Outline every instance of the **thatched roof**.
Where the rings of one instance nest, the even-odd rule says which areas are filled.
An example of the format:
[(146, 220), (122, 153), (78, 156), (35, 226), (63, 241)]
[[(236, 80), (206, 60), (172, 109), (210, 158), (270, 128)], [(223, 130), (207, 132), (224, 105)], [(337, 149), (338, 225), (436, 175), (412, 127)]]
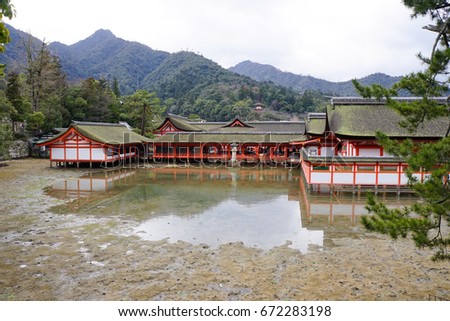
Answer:
[(245, 122), (236, 117), (236, 118), (229, 122), (191, 122), (185, 117), (169, 114), (159, 127), (158, 126), (157, 131), (161, 130), (169, 121), (180, 132), (189, 132), (228, 133), (236, 133), (240, 132), (245, 133), (265, 134), (270, 133), (275, 133), (279, 134), (284, 133), (303, 135), (305, 132), (305, 121), (251, 121)]
[(306, 123), (306, 133), (312, 135), (323, 135), (325, 131), (326, 125), (326, 113), (308, 113), (305, 121)]
[(125, 144), (137, 144), (150, 141), (150, 139), (133, 132), (130, 127), (125, 124), (121, 123), (116, 124), (110, 123), (82, 122), (73, 122), (67, 130), (39, 144), (42, 145), (47, 145), (51, 143), (62, 139), (72, 130), (74, 130), (83, 136), (89, 139), (100, 143), (112, 145)]
[(397, 112), (386, 105), (378, 104), (352, 105), (344, 104), (340, 105), (327, 106), (327, 119), (329, 130), (333, 132), (336, 136), (353, 137), (375, 137), (377, 131), (381, 131), (393, 138), (406, 138), (410, 137), (417, 138), (440, 138), (445, 135), (449, 122), (447, 116), (426, 121), (418, 127), (416, 131), (411, 132), (399, 124), (403, 117)]
[(298, 133), (305, 134), (305, 121), (260, 121), (256, 122), (246, 122), (255, 128), (255, 132), (263, 132), (284, 133)]
[(169, 114), (159, 127), (156, 129), (159, 130), (161, 129), (169, 122), (177, 129), (181, 131), (185, 131), (194, 132), (202, 131), (203, 129), (195, 125), (191, 122), (185, 117), (171, 114)]

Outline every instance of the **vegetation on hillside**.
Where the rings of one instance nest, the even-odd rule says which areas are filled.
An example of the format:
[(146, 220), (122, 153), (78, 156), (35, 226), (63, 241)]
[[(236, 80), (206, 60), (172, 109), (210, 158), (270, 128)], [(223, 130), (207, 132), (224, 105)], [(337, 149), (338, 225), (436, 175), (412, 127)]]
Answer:
[[(288, 72), (284, 72), (270, 65), (261, 64), (249, 61), (244, 61), (228, 69), (241, 75), (247, 76), (257, 81), (267, 81), (272, 82), (278, 85), (287, 87), (301, 93), (308, 91), (314, 91), (321, 92), (330, 96), (356, 96), (357, 92), (352, 81), (335, 82), (328, 81), (310, 76), (299, 75)], [(357, 80), (364, 85), (378, 84), (387, 88), (391, 88), (395, 83), (399, 81), (401, 77), (394, 77), (381, 73), (376, 73)]]
[[(231, 87), (227, 92), (236, 90), (240, 85), (244, 87), (260, 87), (264, 84), (226, 70), (214, 62), (199, 55), (189, 52), (180, 52), (172, 54), (166, 52), (154, 50), (144, 45), (117, 38), (109, 30), (99, 30), (86, 39), (69, 46), (56, 42), (50, 43), (47, 47), (51, 54), (58, 57), (61, 68), (69, 83), (78, 83), (88, 78), (104, 79), (111, 83), (116, 80), (120, 94), (130, 95), (141, 88), (150, 92), (155, 91), (160, 99), (175, 98), (175, 110), (184, 115), (189, 113), (182, 110), (195, 103), (197, 98), (201, 100), (198, 104), (202, 106), (209, 92), (218, 92), (214, 87), (218, 85)], [(304, 111), (301, 105), (291, 104), (292, 98), (298, 99), (302, 95), (294, 91), (285, 91), (273, 83), (266, 83), (263, 87), (272, 87), (270, 96), (274, 97), (265, 96), (252, 99), (253, 104), (260, 103), (270, 108), (275, 105), (276, 113), (270, 113), (263, 117), (279, 117), (288, 118), (288, 114), (279, 116), (279, 111), (290, 113), (300, 113)], [(27, 61), (24, 42), (31, 42), (36, 50), (42, 46), (42, 42), (25, 33), (10, 27), (12, 36), (9, 53), (0, 57), (0, 61), (7, 63), (9, 70), (19, 73)], [(314, 110), (320, 107), (325, 99), (314, 100), (314, 106), (306, 106)], [(212, 112), (199, 112), (205, 117)], [(229, 100), (225, 92), (222, 100)], [(321, 96), (320, 91), (315, 91), (317, 97)], [(216, 96), (212, 101), (221, 102)], [(214, 115), (213, 119), (220, 118)]]
[[(250, 120), (259, 119), (274, 119), (291, 115), (298, 115), (307, 111), (318, 110), (325, 104), (326, 100), (320, 93), (309, 92), (303, 96), (294, 90), (268, 83), (259, 83), (249, 78), (240, 76), (224, 69), (212, 61), (190, 52), (181, 52), (172, 55), (165, 60), (145, 81), (151, 89), (157, 92), (162, 99), (173, 99), (173, 103), (169, 108), (170, 112), (187, 116), (192, 115), (197, 115), (201, 118), (213, 121), (222, 121), (231, 119), (237, 116)], [(255, 111), (256, 103), (263, 107), (263, 112)]]
[[(13, 41), (12, 50), (17, 59), (13, 59), (8, 55), (0, 57), (8, 64), (7, 74), (0, 84), (0, 94), (4, 94), (5, 103), (3, 109), (4, 119), (9, 119), (14, 132), (21, 130), (24, 123), (27, 130), (36, 133), (44, 132), (56, 127), (67, 127), (72, 120), (109, 122), (128, 121), (137, 131), (149, 134), (166, 112), (174, 113), (197, 119), (204, 119), (212, 121), (225, 121), (238, 116), (248, 120), (263, 119), (285, 119), (297, 117), (304, 112), (322, 110), (327, 100), (321, 93), (311, 91), (301, 94), (291, 89), (266, 82), (262, 83), (226, 70), (214, 62), (192, 52), (181, 52), (173, 54), (153, 50), (143, 45), (116, 38), (110, 31), (100, 30), (90, 37), (71, 46), (58, 43), (47, 44), (12, 28)], [(147, 99), (148, 104), (142, 104)]]

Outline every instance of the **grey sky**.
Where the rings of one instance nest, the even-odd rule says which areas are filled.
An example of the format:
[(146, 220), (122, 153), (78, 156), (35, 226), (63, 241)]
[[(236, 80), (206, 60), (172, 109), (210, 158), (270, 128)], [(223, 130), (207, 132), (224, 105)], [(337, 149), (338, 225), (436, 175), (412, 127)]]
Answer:
[(172, 52), (187, 50), (199, 53), (227, 68), (245, 60), (274, 65), (281, 70), (336, 81), (362, 77), (375, 72), (382, 72), (392, 75), (403, 75), (423, 68), (415, 55), (420, 52), (427, 54), (433, 43), (433, 34), (420, 28), (429, 22), (425, 19), (411, 19), (409, 10), (398, 0), (225, 0), (83, 0), (73, 1), (51, 0), (12, 0), (18, 13), (14, 19), (6, 22), (41, 39), (72, 44), (89, 36), (100, 28), (109, 29), (120, 38), (145, 44), (154, 49)]

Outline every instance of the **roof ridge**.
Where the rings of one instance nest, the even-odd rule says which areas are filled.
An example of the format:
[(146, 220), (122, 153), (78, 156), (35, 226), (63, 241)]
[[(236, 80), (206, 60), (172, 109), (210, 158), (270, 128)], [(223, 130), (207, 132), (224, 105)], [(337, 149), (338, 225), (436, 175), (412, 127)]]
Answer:
[(76, 121), (72, 121), (73, 126), (74, 125), (89, 126), (116, 126), (127, 127), (125, 123), (110, 123), (94, 122)]
[(169, 118), (170, 117), (186, 120), (188, 120), (188, 117), (183, 116), (175, 114), (169, 113), (168, 114)]
[(274, 124), (302, 124), (306, 122), (303, 120), (292, 121), (288, 120), (272, 120), (262, 121), (256, 120), (254, 121), (247, 121), (247, 123), (258, 124), (269, 124), (267, 123)]
[(290, 135), (299, 134), (303, 135), (305, 133), (302, 131), (278, 132), (276, 131), (268, 131), (236, 132), (231, 132), (206, 131), (202, 132), (168, 132), (164, 135), (206, 135), (210, 134), (219, 135), (233, 135), (237, 134), (244, 135), (242, 134), (249, 135), (264, 135), (268, 134), (275, 135), (284, 135), (288, 134)]
[[(387, 100), (385, 97), (381, 98), (366, 98), (357, 96), (355, 97), (331, 97), (331, 106), (349, 105), (386, 105)], [(421, 97), (392, 97), (389, 99), (399, 102), (411, 102), (418, 101), (424, 98)], [(442, 104), (446, 104), (448, 101), (448, 97), (429, 97), (428, 99), (436, 102)]]

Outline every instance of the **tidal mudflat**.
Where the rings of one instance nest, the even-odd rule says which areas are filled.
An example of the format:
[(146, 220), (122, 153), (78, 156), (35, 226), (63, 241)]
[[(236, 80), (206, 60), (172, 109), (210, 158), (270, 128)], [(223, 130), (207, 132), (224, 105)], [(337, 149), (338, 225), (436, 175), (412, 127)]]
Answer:
[[(357, 221), (361, 205), (350, 206), (341, 213), (335, 208), (335, 216), (314, 215), (330, 205), (317, 200), (305, 207), (295, 176), (283, 169), (276, 173), (265, 172), (266, 178), (250, 173), (245, 179), (209, 172), (203, 175), (181, 172), (174, 180), (163, 182), (157, 179), (174, 173), (147, 169), (144, 178), (124, 170), (117, 179), (113, 173), (94, 170), (50, 168), (47, 160), (25, 159), (8, 162), (8, 166), (0, 168), (0, 254), (0, 300), (425, 300), (436, 297), (450, 298), (449, 264), (431, 262), (429, 252), (415, 249), (410, 241), (392, 241), (385, 237), (365, 232)], [(250, 208), (245, 221), (237, 221), (242, 206)], [(197, 234), (218, 220), (222, 224), (205, 234)], [(263, 210), (269, 203), (280, 208), (271, 215)], [(74, 181), (79, 187), (87, 182), (91, 191), (71, 187)], [(250, 233), (266, 236), (264, 243)], [(260, 220), (250, 215), (263, 212)], [(250, 232), (255, 224), (260, 224), (258, 231)], [(181, 199), (188, 192), (190, 201)], [(80, 182), (82, 176), (93, 179)], [(106, 177), (101, 185), (97, 179)], [(215, 189), (209, 184), (215, 179)], [(270, 224), (277, 233), (271, 233)], [(277, 220), (272, 216), (281, 213)], [(167, 227), (176, 224), (175, 230)], [(243, 234), (248, 238), (238, 239)]]

